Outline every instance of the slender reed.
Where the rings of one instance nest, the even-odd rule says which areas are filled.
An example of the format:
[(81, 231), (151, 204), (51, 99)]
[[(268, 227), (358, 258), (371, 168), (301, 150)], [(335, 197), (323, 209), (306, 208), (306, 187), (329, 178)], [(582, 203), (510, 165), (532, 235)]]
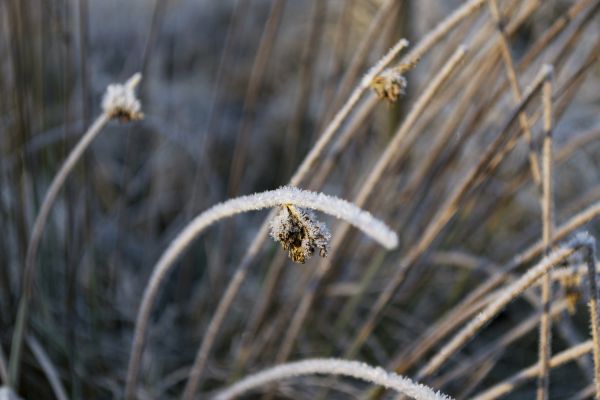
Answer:
[(128, 369), (125, 396), (128, 400), (134, 398), (137, 382), (140, 363), (150, 314), (162, 283), (175, 265), (175, 262), (196, 238), (209, 226), (220, 220), (240, 213), (285, 205), (292, 205), (321, 211), (346, 221), (356, 227), (388, 249), (396, 247), (398, 240), (396, 234), (392, 231), (382, 222), (376, 219), (367, 212), (344, 200), (321, 193), (310, 192), (291, 187), (283, 187), (275, 190), (238, 197), (216, 205), (201, 213), (188, 224), (169, 245), (156, 264), (149, 282), (145, 290), (137, 317), (134, 336)]
[(338, 359), (309, 359), (280, 365), (249, 376), (229, 387), (216, 395), (215, 400), (229, 400), (265, 384), (292, 377), (317, 374), (340, 375), (351, 377), (389, 388), (418, 400), (449, 400), (450, 397), (400, 375), (388, 372), (378, 367), (373, 367), (361, 362)]
[[(503, 21), (496, 0), (490, 0), (489, 3), (492, 15), (498, 28), (499, 40), (501, 54), (505, 65), (508, 78), (515, 101), (518, 103), (522, 100), (522, 95), (520, 85), (517, 77), (513, 60), (510, 51), (509, 44)], [(518, 119), (520, 126), (524, 133), (525, 138), (529, 146), (529, 157), (532, 177), (535, 184), (539, 187), (541, 183), (541, 177), (539, 163), (533, 142), (533, 137), (526, 113), (523, 110), (519, 115)]]
[(268, 18), (265, 23), (264, 29), (261, 35), (260, 41), (252, 67), (244, 100), (241, 122), (236, 136), (228, 182), (228, 194), (235, 197), (243, 177), (249, 138), (251, 135), (259, 97), (259, 91), (263, 83), (271, 53), (273, 49), (278, 30), (282, 19), (286, 2), (283, 0), (272, 0)]
[(48, 380), (52, 389), (53, 393), (57, 400), (67, 400), (68, 398), (66, 391), (60, 379), (59, 373), (46, 352), (38, 341), (32, 336), (27, 335), (25, 339), (34, 356), (37, 360)]
[(596, 245), (595, 241), (590, 241), (589, 245), (586, 248), (585, 260), (588, 270), (588, 279), (590, 287), (590, 297), (589, 304), (590, 320), (593, 348), (594, 372), (594, 377), (596, 389), (596, 393), (595, 396), (596, 400), (600, 400), (600, 321), (600, 311), (599, 304), (600, 296), (596, 279), (597, 275)]
[[(580, 249), (584, 249), (593, 254), (595, 245), (594, 239), (586, 233), (580, 233), (575, 236), (568, 245), (554, 251), (544, 258), (536, 265), (528, 270), (520, 279), (509, 285), (482, 311), (463, 328), (418, 372), (417, 379), (421, 379), (432, 374), (457, 351), (462, 347), (484, 326), (488, 323), (511, 302), (525, 290), (532, 285), (550, 269)], [(590, 288), (592, 288), (592, 297), (596, 298), (594, 309), (597, 316), (597, 304), (596, 266), (594, 262), (588, 262), (587, 266), (590, 270)], [(597, 334), (592, 340), (597, 341)], [(588, 258), (593, 259), (593, 255)]]
[[(511, 392), (524, 383), (539, 376), (540, 366), (539, 361), (538, 363), (521, 371), (502, 382), (474, 396), (471, 400), (493, 400)], [(593, 350), (593, 342), (590, 340), (570, 348), (559, 353), (550, 360), (550, 368), (555, 368), (565, 364), (589, 353)]]
[(9, 365), (9, 385), (15, 388), (18, 384), (22, 344), (28, 320), (29, 305), (32, 294), (37, 254), (43, 232), (53, 205), (68, 176), (85, 151), (111, 119), (136, 120), (142, 117), (140, 104), (133, 91), (141, 80), (141, 74), (136, 73), (123, 85), (112, 84), (108, 86), (102, 102), (103, 113), (96, 119), (70, 153), (53, 180), (46, 194), (34, 223), (26, 254), (23, 281), (22, 295), (19, 304), (18, 312), (13, 335)]
[(0, 346), (0, 379), (3, 383), (7, 383), (8, 381), (8, 372), (5, 354), (4, 353), (4, 349), (3, 351), (2, 346)]
[[(433, 386), (437, 387), (441, 387), (445, 384), (457, 380), (462, 376), (468, 376), (474, 368), (485, 363), (488, 359), (497, 358), (493, 356), (506, 352), (510, 345), (530, 332), (539, 326), (540, 313), (537, 309), (532, 315), (502, 335), (502, 337), (487, 346), (475, 355), (446, 373), (435, 380)], [(554, 302), (551, 312), (551, 317), (558, 317), (567, 307), (567, 301)]]
[[(542, 238), (545, 248), (544, 252), (546, 256), (550, 253), (554, 226), (553, 186), (552, 165), (553, 160), (552, 119), (552, 85), (551, 78), (544, 80), (542, 95), (544, 122), (544, 128), (542, 194), (542, 219), (543, 227)], [(541, 299), (542, 315), (540, 320), (539, 341), (539, 356), (540, 372), (536, 394), (537, 400), (547, 400), (549, 389), (549, 374), (551, 354), (551, 325), (550, 312), (552, 300), (551, 276), (546, 272), (542, 278), (542, 290)]]

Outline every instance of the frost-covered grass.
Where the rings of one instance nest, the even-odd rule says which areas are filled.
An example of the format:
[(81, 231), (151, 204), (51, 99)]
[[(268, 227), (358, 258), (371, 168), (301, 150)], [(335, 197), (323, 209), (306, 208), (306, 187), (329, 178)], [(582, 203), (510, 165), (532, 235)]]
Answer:
[[(600, 208), (600, 127), (599, 123), (600, 81), (595, 71), (600, 51), (597, 1), (464, 0), (460, 2), (376, 0), (361, 1), (275, 0), (80, 2), (47, 2), (39, 7), (17, 0), (0, 1), (0, 320), (0, 398), (207, 398), (226, 396), (304, 399), (376, 398), (398, 396), (394, 389), (417, 398), (481, 398), (588, 398), (598, 394), (600, 367), (596, 241)], [(144, 75), (116, 86), (137, 70)]]

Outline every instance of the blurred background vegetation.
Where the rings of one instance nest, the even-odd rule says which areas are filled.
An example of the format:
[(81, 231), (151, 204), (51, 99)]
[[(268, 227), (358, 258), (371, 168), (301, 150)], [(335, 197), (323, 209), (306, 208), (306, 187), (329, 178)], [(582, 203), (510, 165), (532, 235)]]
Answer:
[[(220, 0), (0, 0), (0, 354), (8, 358), (30, 228), (47, 187), (71, 148), (100, 111), (100, 97), (107, 85), (142, 71), (143, 79), (138, 90), (146, 118), (133, 124), (111, 123), (78, 165), (52, 211), (41, 249), (19, 394), (28, 399), (54, 398), (46, 373), (33, 349), (38, 342), (70, 398), (99, 399), (121, 397), (136, 313), (153, 264), (177, 232), (198, 212), (231, 197), (286, 185), (297, 166), (368, 67), (402, 36), (414, 44), (462, 3), (457, 0)], [(495, 56), (493, 23), (486, 4), (454, 29), (408, 73), (408, 91), (397, 104), (377, 103), (373, 112), (359, 119), (351, 139), (329, 149), (302, 186), (351, 200), (412, 104), (460, 41), (474, 46), (465, 65), (414, 127), (419, 133), (409, 151), (387, 169), (365, 208), (391, 225), (401, 235), (401, 248), (387, 253), (354, 231), (330, 256), (333, 268), (322, 283), (290, 358), (343, 354), (403, 255), (419, 239), (430, 220), (509, 115), (515, 104), (508, 89), (491, 96), (505, 83), (506, 73), (499, 57), (480, 87), (470, 87), (487, 57)], [(455, 216), (418, 261), (355, 358), (393, 369), (426, 331), (490, 273), (484, 266), (503, 264), (541, 237), (539, 199), (528, 173), (526, 143), (520, 141), (505, 163), (465, 200)], [(519, 21), (510, 35), (510, 49), (518, 64), (536, 42), (576, 2), (585, 6), (518, 76), (525, 88), (544, 61), (555, 64), (557, 96), (556, 153), (566, 148), (564, 158), (556, 162), (556, 208), (558, 225), (600, 199), (600, 90), (598, 1), (504, 1), (499, 4), (510, 22)], [(184, 257), (162, 293), (153, 319), (143, 362), (141, 398), (170, 398), (179, 396), (200, 340), (230, 278), (266, 214), (251, 212), (209, 230)], [(252, 370), (273, 364), (289, 321), (320, 260), (294, 266), (270, 240), (263, 248), (224, 323), (208, 365), (202, 390), (206, 393)], [(537, 330), (533, 329), (488, 359), (494, 363), (471, 390), (484, 388), (537, 361)], [(458, 365), (536, 311), (521, 299), (498, 318), (453, 361)], [(556, 325), (554, 349), (558, 351), (589, 335), (584, 303), (577, 314)], [(571, 398), (589, 382), (583, 371), (568, 365), (552, 373), (553, 398)], [(308, 385), (285, 384), (276, 392), (283, 398), (314, 398), (329, 381), (307, 377)], [(447, 393), (460, 397), (475, 371), (438, 384)], [(329, 396), (358, 396), (367, 386), (339, 383)], [(440, 153), (431, 154), (438, 135), (452, 127)], [(531, 398), (535, 383), (511, 394), (515, 398)], [(593, 219), (583, 227), (597, 236), (599, 223)], [(249, 316), (258, 313), (253, 332), (248, 333)], [(414, 172), (430, 161), (431, 165), (418, 180)], [(429, 358), (423, 356), (407, 370), (413, 372)], [(540, 122), (532, 126), (539, 145)]]

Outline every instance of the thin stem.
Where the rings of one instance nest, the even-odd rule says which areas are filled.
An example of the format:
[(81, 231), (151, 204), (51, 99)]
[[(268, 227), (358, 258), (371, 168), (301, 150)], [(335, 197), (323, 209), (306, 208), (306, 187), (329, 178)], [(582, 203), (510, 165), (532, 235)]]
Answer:
[[(544, 121), (544, 137), (543, 152), (542, 211), (543, 233), (542, 237), (546, 255), (550, 254), (554, 227), (553, 196), (552, 180), (553, 182), (552, 169), (553, 156), (552, 123), (552, 85), (551, 78), (545, 80), (543, 87), (542, 94)], [(549, 391), (549, 379), (550, 361), (552, 352), (551, 347), (551, 319), (550, 312), (552, 300), (551, 274), (547, 273), (542, 277), (542, 292), (541, 299), (542, 315), (540, 320), (539, 341), (539, 360), (540, 368), (536, 396), (538, 400), (547, 400)]]
[(32, 293), (37, 253), (44, 229), (51, 209), (66, 179), (84, 152), (90, 144), (98, 135), (111, 118), (106, 112), (99, 116), (70, 153), (53, 180), (45, 196), (33, 227), (26, 254), (22, 293), (19, 303), (18, 313), (12, 340), (11, 353), (9, 363), (9, 386), (16, 388), (19, 380), (19, 370), (23, 340), (29, 315), (29, 305)]
[(589, 304), (590, 320), (593, 348), (594, 372), (594, 377), (596, 389), (595, 400), (600, 400), (600, 335), (599, 331), (600, 327), (600, 312), (599, 307), (600, 299), (600, 295), (598, 291), (596, 260), (596, 249), (595, 242), (591, 241), (587, 248), (586, 259), (585, 259), (588, 270), (588, 279), (590, 287), (590, 297)]
[[(493, 18), (498, 27), (500, 48), (503, 60), (506, 67), (508, 79), (512, 90), (514, 99), (518, 104), (522, 99), (521, 89), (519, 84), (509, 46), (508, 37), (504, 27), (504, 22), (500, 13), (496, 0), (490, 0), (489, 3)], [(529, 157), (532, 177), (535, 184), (539, 188), (541, 181), (539, 162), (534, 147), (531, 129), (524, 109), (519, 115), (519, 124), (524, 133), (525, 138), (529, 146)]]
[(136, 73), (123, 84), (112, 84), (108, 86), (102, 101), (103, 112), (94, 122), (72, 150), (54, 178), (43, 200), (39, 213), (36, 218), (26, 253), (23, 280), (22, 296), (19, 302), (17, 317), (13, 334), (9, 367), (9, 386), (16, 387), (19, 380), (19, 370), (23, 341), (28, 320), (30, 299), (32, 294), (35, 270), (35, 263), (43, 232), (51, 209), (64, 183), (78, 161), (94, 139), (98, 136), (102, 129), (111, 118), (118, 118), (128, 121), (142, 118), (141, 105), (134, 92), (141, 79), (141, 73)]
[[(538, 363), (521, 371), (502, 382), (473, 397), (471, 400), (493, 400), (511, 392), (519, 386), (539, 375), (540, 367)], [(587, 354), (592, 351), (593, 347), (592, 341), (587, 341), (559, 353), (550, 360), (550, 367), (555, 368), (567, 363)]]
[(57, 369), (53, 364), (48, 355), (39, 342), (32, 336), (27, 335), (25, 340), (26, 340), (34, 356), (37, 360), (48, 380), (52, 389), (53, 393), (57, 400), (67, 400), (68, 398), (66, 391), (60, 379)]

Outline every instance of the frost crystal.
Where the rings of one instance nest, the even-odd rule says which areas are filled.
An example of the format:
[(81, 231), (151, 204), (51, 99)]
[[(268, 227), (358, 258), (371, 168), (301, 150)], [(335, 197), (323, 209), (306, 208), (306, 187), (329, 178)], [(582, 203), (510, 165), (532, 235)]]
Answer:
[(110, 84), (107, 88), (102, 101), (102, 110), (113, 119), (119, 119), (126, 122), (129, 121), (142, 119), (143, 115), (141, 111), (141, 105), (135, 94), (134, 89), (141, 78), (141, 74), (136, 74), (124, 84)]
[(270, 234), (274, 240), (280, 242), (285, 251), (286, 249), (290, 257), (296, 263), (305, 263), (314, 253), (318, 248), (320, 257), (326, 257), (328, 249), (328, 243), (331, 236), (329, 231), (325, 224), (317, 220), (313, 212), (291, 205), (286, 204), (280, 207), (279, 211), (273, 218), (270, 223)]

